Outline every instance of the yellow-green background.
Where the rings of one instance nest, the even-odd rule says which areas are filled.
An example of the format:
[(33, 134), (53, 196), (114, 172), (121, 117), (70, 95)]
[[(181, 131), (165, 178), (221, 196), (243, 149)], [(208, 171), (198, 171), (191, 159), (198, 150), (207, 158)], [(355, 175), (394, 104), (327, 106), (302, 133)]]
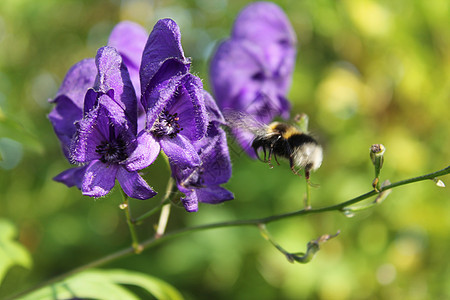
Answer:
[[(130, 245), (130, 237), (123, 213), (118, 207), (121, 197), (117, 188), (107, 197), (97, 200), (82, 196), (78, 190), (52, 181), (52, 177), (68, 167), (51, 126), (46, 117), (51, 108), (46, 100), (53, 97), (67, 70), (80, 59), (95, 56), (96, 49), (106, 44), (109, 33), (116, 23), (125, 19), (138, 22), (150, 30), (159, 18), (172, 17), (180, 26), (185, 54), (193, 59), (192, 68), (208, 88), (208, 60), (216, 42), (229, 35), (234, 16), (250, 1), (222, 0), (218, 1), (198, 0), (182, 1), (2, 0), (0, 4), (0, 142), (3, 160), (0, 164), (0, 217), (14, 223), (19, 232), (18, 240), (32, 253), (33, 266), (31, 271), (18, 267), (11, 269), (0, 288), (0, 298)], [(340, 0), (276, 1), (286, 12), (297, 34), (300, 47), (289, 98), (293, 104), (293, 113), (304, 112), (310, 115), (310, 129), (324, 145), (325, 155), (323, 165), (311, 178), (321, 187), (312, 191), (313, 207), (319, 207), (338, 203), (370, 190), (373, 173), (368, 152), (371, 143), (383, 143), (387, 149), (381, 178), (395, 181), (431, 172), (447, 166), (450, 160), (450, 2), (445, 0)], [(312, 262), (306, 265), (291, 264), (251, 227), (218, 229), (191, 234), (167, 242), (136, 256), (127, 257), (106, 266), (141, 271), (158, 277), (174, 285), (188, 299), (450, 299), (450, 192), (427, 181), (395, 189), (382, 205), (348, 218), (336, 212), (294, 218), (269, 224), (268, 228), (279, 243), (292, 252), (304, 251), (307, 242), (323, 234), (341, 230), (340, 236), (325, 244)], [(198, 213), (187, 213), (178, 205), (172, 212), (167, 230), (209, 222), (263, 217), (300, 209), (305, 186), (303, 181), (291, 173), (287, 164), (270, 169), (264, 164), (247, 158), (236, 145), (232, 145), (233, 176), (227, 187), (235, 193), (236, 199), (220, 206), (201, 205)], [(161, 158), (145, 172), (147, 181), (162, 195), (169, 174)], [(159, 202), (158, 198), (131, 202), (133, 214), (139, 215)], [(156, 216), (139, 227), (139, 236), (144, 238), (152, 235)], [(450, 186), (449, 176), (442, 179)]]

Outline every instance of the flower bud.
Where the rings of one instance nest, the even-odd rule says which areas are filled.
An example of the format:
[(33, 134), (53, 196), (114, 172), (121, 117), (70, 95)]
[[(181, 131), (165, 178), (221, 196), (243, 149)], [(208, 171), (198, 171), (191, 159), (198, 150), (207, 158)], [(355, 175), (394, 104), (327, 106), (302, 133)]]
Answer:
[(380, 171), (383, 165), (385, 148), (382, 144), (373, 144), (370, 149), (370, 156), (373, 164), (375, 168), (375, 177), (372, 183), (373, 188), (377, 190), (378, 191), (379, 190), (378, 185), (379, 187), (379, 177)]

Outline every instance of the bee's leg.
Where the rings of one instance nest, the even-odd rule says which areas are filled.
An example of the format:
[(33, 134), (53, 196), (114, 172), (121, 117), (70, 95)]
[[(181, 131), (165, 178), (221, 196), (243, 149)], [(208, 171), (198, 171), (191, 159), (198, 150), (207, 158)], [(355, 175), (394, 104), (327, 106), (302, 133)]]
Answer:
[(312, 164), (309, 164), (305, 166), (305, 176), (309, 183), (310, 174), (310, 171), (312, 167)]
[(278, 165), (280, 165), (280, 163), (278, 162), (276, 154), (274, 152), (274, 157), (277, 164)]
[(314, 187), (319, 187), (319, 185), (317, 184), (312, 183), (310, 180), (310, 171), (312, 167), (312, 165), (310, 164), (306, 166), (305, 167), (305, 177), (309, 186)]
[(292, 171), (295, 175), (297, 175), (301, 177), (302, 176), (299, 172), (299, 171), (295, 169), (294, 161), (293, 160), (291, 156), (289, 159), (290, 167)]
[(267, 162), (268, 162), (270, 168), (273, 168), (273, 166), (271, 162), (273, 151), (273, 145), (271, 145), (271, 147), (269, 149), (269, 153)]
[(263, 159), (261, 157), (258, 152), (257, 148), (254, 147), (253, 149), (254, 149), (255, 154), (258, 159), (259, 160), (263, 162), (266, 162), (266, 158), (265, 160), (266, 155), (266, 151), (264, 146), (262, 147), (263, 151), (264, 154)]

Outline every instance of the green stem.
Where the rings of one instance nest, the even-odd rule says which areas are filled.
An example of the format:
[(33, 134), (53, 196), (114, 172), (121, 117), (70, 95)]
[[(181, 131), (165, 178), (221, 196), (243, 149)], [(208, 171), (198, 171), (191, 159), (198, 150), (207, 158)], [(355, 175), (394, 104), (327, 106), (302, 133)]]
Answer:
[(304, 207), (305, 205), (305, 209), (311, 209), (311, 201), (310, 196), (311, 198), (310, 191), (311, 186), (310, 179), (306, 177), (306, 171), (305, 173), (305, 177), (306, 189), (305, 202)]
[(135, 219), (135, 223), (138, 224), (142, 223), (142, 221), (150, 217), (162, 209), (162, 207), (170, 201), (172, 195), (176, 194), (176, 186), (174, 183), (174, 178), (170, 177), (166, 188), (166, 192), (161, 202), (155, 207), (154, 208)]
[[(165, 241), (184, 234), (203, 230), (207, 230), (217, 228), (244, 226), (257, 226), (260, 224), (265, 224), (287, 218), (297, 216), (320, 213), (330, 211), (342, 211), (344, 208), (378, 194), (379, 193), (373, 190), (369, 192), (336, 205), (315, 209), (305, 209), (288, 213), (257, 219), (242, 220), (214, 223), (184, 228), (165, 233), (163, 237), (153, 237), (146, 240), (141, 243), (142, 249), (148, 249), (157, 245)], [(135, 247), (129, 247), (75, 269), (63, 274), (35, 287), (16, 295), (15, 298), (25, 295), (40, 288), (63, 280), (68, 277), (81, 272), (87, 269), (100, 266), (106, 264), (135, 252)], [(420, 181), (430, 180), (450, 173), (450, 165), (445, 168), (432, 173), (417, 177), (404, 180), (387, 185), (381, 188), (381, 191), (392, 189), (404, 185)]]
[(131, 218), (131, 214), (128, 201), (128, 196), (124, 193), (122, 193), (124, 201), (123, 202), (119, 207), (125, 211), (125, 213), (132, 240), (132, 246), (136, 254), (142, 252), (143, 248), (139, 243), (139, 242), (135, 226), (135, 221)]
[(170, 213), (171, 204), (165, 204), (162, 209), (159, 220), (155, 235), (156, 238), (159, 238), (164, 235), (168, 220)]

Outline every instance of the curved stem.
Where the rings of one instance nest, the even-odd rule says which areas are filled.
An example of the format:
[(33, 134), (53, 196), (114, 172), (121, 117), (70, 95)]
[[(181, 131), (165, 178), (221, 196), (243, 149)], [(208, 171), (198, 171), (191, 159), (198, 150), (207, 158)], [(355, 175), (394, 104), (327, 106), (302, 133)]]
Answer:
[[(287, 218), (297, 216), (320, 213), (330, 211), (342, 211), (344, 208), (378, 194), (375, 190), (374, 190), (338, 204), (321, 208), (313, 209), (304, 209), (297, 211), (267, 217), (258, 219), (240, 220), (215, 223), (183, 228), (165, 233), (162, 237), (151, 237), (140, 244), (143, 249), (148, 249), (165, 241), (184, 234), (203, 230), (207, 230), (217, 228), (243, 226), (257, 226), (260, 224), (265, 224)], [(129, 247), (75, 269), (54, 278), (29, 290), (22, 292), (13, 298), (19, 297), (29, 293), (47, 285), (53, 284), (66, 278), (90, 268), (100, 266), (111, 262), (117, 259), (127, 256), (135, 251), (134, 247)], [(384, 186), (379, 190), (384, 191), (415, 182), (426, 180), (432, 180), (437, 177), (445, 175), (450, 173), (450, 165), (445, 168), (429, 174), (400, 181)]]
[(174, 178), (170, 177), (166, 188), (166, 192), (163, 199), (161, 201), (157, 206), (135, 219), (135, 224), (139, 224), (144, 220), (150, 217), (162, 209), (164, 205), (168, 203), (170, 200), (172, 193), (173, 195), (176, 189), (176, 185), (174, 183)]

